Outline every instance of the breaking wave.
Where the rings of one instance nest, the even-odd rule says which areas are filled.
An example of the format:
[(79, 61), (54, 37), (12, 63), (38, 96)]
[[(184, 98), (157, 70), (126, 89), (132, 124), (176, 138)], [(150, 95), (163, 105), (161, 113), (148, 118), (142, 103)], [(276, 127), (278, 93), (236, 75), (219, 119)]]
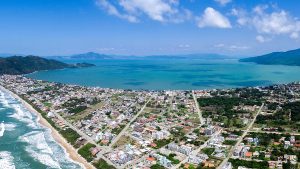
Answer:
[(4, 107), (9, 107), (9, 103), (7, 99), (5, 97), (5, 93), (3, 93), (0, 89), (0, 102), (3, 106)]
[[(84, 168), (81, 164), (71, 159), (65, 149), (55, 141), (51, 134), (51, 130), (41, 125), (38, 121), (40, 118), (30, 111), (19, 101), (8, 93), (4, 92), (0, 90), (0, 108), (3, 108), (6, 113), (6, 116), (17, 120), (17, 122), (8, 122), (10, 121), (5, 122), (5, 129), (8, 131), (13, 131), (19, 132), (19, 127), (22, 128), (25, 124), (25, 131), (28, 132), (22, 134), (16, 138), (17, 142), (25, 143), (24, 148), (28, 155), (38, 162), (42, 164), (47, 166), (47, 168), (54, 168), (58, 169), (63, 168), (73, 169)], [(0, 156), (0, 168), (11, 169), (8, 167), (9, 162)], [(1, 155), (6, 158), (10, 157), (11, 163), (14, 160), (12, 156), (7, 152)], [(16, 164), (10, 166), (17, 166), (24, 165), (27, 161), (18, 162), (16, 157)], [(20, 125), (18, 122), (21, 122)]]
[(16, 130), (15, 129), (17, 125), (13, 123), (5, 123), (5, 130), (10, 131)]
[(28, 143), (28, 144), (25, 149), (34, 159), (42, 163), (43, 164), (48, 166), (52, 168), (61, 168), (57, 160), (53, 156), (53, 152), (52, 150), (47, 143), (45, 137), (44, 133), (41, 131), (33, 131), (24, 135), (19, 138), (20, 141)]
[(14, 159), (10, 152), (6, 151), (0, 151), (0, 167), (4, 169), (14, 169), (16, 168), (13, 162)]

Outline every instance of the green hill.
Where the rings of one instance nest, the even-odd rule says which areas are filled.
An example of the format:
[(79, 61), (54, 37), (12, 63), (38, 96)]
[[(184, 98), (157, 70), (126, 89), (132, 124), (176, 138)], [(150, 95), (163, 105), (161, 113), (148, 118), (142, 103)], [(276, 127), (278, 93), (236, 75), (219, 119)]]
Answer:
[(35, 71), (48, 70), (61, 69), (66, 68), (87, 67), (93, 66), (95, 65), (85, 63), (81, 63), (72, 65), (68, 64), (58, 61), (50, 59), (47, 59), (36, 56), (24, 56), (26, 57), (18, 56), (11, 56), (13, 57), (0, 58), (0, 75), (3, 74), (26, 74), (31, 73)]
[(284, 52), (275, 52), (268, 54), (260, 56), (248, 58), (240, 59), (240, 62), (253, 62), (258, 64), (271, 65), (285, 65), (296, 66), (300, 66), (300, 49), (295, 49), (297, 50), (292, 50)]

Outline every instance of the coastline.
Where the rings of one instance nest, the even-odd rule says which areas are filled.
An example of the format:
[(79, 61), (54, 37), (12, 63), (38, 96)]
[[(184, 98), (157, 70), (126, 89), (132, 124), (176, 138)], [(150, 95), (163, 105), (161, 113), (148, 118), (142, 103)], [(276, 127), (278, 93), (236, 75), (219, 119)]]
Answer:
[(37, 120), (40, 124), (50, 130), (51, 134), (54, 139), (64, 150), (67, 154), (69, 158), (73, 160), (74, 162), (79, 164), (81, 166), (86, 169), (95, 169), (95, 167), (91, 164), (87, 162), (84, 158), (77, 153), (77, 150), (62, 137), (57, 130), (50, 125), (47, 120), (44, 119), (40, 113), (35, 110), (32, 106), (17, 95), (11, 91), (0, 85), (0, 90), (4, 91), (8, 93), (13, 97), (18, 100), (31, 112), (35, 113), (37, 116), (38, 117)]

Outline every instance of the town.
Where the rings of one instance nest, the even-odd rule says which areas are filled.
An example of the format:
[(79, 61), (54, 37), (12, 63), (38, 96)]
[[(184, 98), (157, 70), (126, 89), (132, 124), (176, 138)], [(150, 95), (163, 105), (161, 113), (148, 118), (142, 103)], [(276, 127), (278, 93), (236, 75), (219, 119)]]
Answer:
[(112, 89), (96, 87), (87, 87), (35, 80), (19, 75), (1, 75), (0, 80), (0, 85), (13, 92), (34, 107), (78, 152), (82, 156), (96, 168), (109, 168), (161, 169), (165, 168), (172, 169), (180, 168), (193, 169), (214, 169), (280, 168), (287, 169), (300, 167), (300, 83), (294, 83), (268, 86), (264, 87), (254, 87), (231, 89), (197, 90), (190, 91), (186, 90), (165, 90), (161, 91)]

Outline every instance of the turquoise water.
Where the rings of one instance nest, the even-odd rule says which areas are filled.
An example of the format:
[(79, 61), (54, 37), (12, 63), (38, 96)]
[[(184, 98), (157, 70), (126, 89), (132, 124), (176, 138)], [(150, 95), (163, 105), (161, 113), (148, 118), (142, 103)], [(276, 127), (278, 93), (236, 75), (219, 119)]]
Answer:
[[(190, 60), (186, 59), (149, 59), (145, 60), (108, 60), (86, 61), (86, 62), (95, 64), (98, 66), (87, 68), (58, 70), (37, 72), (29, 75), (28, 76), (32, 78), (50, 81), (89, 86), (98, 86), (110, 88), (135, 89), (185, 89), (202, 89), (223, 88), (227, 88), (249, 86), (256, 86), (267, 85), (277, 83), (285, 83), (300, 80), (300, 67), (272, 65), (260, 65), (249, 63), (240, 63), (236, 60), (220, 60), (208, 61), (193, 59)], [(66, 61), (73, 63), (78, 61), (72, 60), (74, 61)]]
[(7, 93), (0, 91), (0, 122), (4, 121), (5, 127), (4, 135), (0, 139), (0, 168), (3, 169), (52, 169), (75, 169), (82, 168), (81, 166), (75, 163), (69, 158), (64, 150), (61, 146), (57, 144), (51, 136), (50, 130), (43, 127), (37, 122), (37, 116), (27, 110), (22, 104)]

